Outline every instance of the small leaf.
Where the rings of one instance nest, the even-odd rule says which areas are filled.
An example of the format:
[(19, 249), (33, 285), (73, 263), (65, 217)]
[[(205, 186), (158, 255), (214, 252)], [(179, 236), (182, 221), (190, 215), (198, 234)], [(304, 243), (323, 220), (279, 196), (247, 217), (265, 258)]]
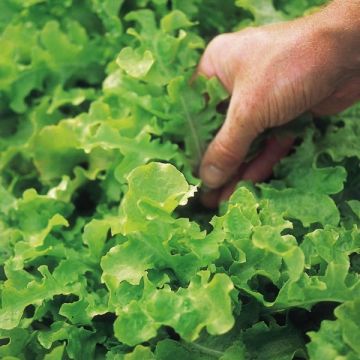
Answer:
[(122, 49), (120, 53), (117, 58), (117, 64), (127, 73), (131, 76), (138, 78), (142, 78), (146, 76), (154, 63), (154, 58), (151, 52), (147, 50), (142, 54), (140, 54), (131, 48), (127, 47)]

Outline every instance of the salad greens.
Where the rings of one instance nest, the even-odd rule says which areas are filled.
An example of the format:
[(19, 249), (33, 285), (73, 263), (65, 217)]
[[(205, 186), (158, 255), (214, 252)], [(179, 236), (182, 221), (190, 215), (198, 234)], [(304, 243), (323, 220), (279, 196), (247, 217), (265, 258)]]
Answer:
[(211, 0), (2, 0), (0, 7), (0, 357), (7, 360), (24, 359), (105, 359), (109, 360), (184, 359), (195, 360), (286, 359), (339, 359), (354, 360), (360, 358), (360, 229), (360, 104), (335, 117), (311, 122), (304, 118), (297, 130), (297, 144), (293, 152), (278, 165), (270, 182), (260, 184), (241, 183), (228, 202), (223, 204), (217, 214), (202, 208), (197, 199), (200, 182), (193, 174), (204, 150), (224, 119), (219, 106), (228, 96), (216, 79), (190, 81), (205, 45), (217, 33), (292, 18), (314, 10), (325, 1), (318, 0), (222, 0)]

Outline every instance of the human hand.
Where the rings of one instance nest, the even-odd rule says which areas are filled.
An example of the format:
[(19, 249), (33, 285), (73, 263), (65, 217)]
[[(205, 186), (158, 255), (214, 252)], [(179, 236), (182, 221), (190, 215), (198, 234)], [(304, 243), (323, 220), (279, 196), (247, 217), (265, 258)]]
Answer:
[(213, 206), (230, 195), (239, 179), (248, 179), (256, 182), (264, 180), (271, 174), (273, 166), (289, 151), (293, 139), (270, 139), (262, 153), (254, 160), (246, 165), (242, 163), (253, 140), (266, 129), (282, 125), (290, 121), (306, 111), (311, 111), (320, 115), (336, 113), (348, 107), (360, 98), (360, 2), (341, 0), (335, 1), (321, 12), (294, 21), (247, 29), (239, 32), (220, 35), (209, 44), (199, 64), (198, 72), (208, 77), (216, 76), (231, 95), (231, 99), (225, 122), (205, 153), (200, 168), (200, 176), (207, 187), (218, 191), (205, 194), (203, 201), (206, 205)]

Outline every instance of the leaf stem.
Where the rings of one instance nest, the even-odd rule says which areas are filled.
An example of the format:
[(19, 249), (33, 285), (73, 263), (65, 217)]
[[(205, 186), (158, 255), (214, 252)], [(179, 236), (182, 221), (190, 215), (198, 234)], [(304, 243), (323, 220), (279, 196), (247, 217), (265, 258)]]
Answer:
[(181, 339), (181, 344), (189, 350), (195, 349), (197, 351), (203, 354), (209, 355), (218, 359), (222, 356), (224, 355), (224, 353), (220, 351), (213, 349), (210, 348), (196, 343), (192, 343), (190, 344), (182, 340)]

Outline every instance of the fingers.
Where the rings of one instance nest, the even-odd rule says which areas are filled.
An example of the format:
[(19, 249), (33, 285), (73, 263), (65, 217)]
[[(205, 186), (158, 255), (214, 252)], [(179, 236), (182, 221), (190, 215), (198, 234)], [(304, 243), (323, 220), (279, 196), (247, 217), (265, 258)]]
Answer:
[(210, 144), (204, 156), (200, 167), (199, 174), (205, 185), (212, 189), (218, 188), (225, 184), (234, 174), (244, 159), (252, 142), (259, 133), (259, 129), (257, 129), (255, 119), (254, 121), (247, 115), (252, 112), (246, 111), (246, 103), (237, 88), (235, 87), (230, 103), (226, 119), (222, 127), (214, 139)]
[[(246, 164), (242, 164), (231, 181), (222, 188), (213, 190), (202, 191), (200, 198), (203, 205), (209, 208), (213, 209), (219, 206), (220, 202), (228, 199), (236, 187), (237, 183), (242, 179), (242, 175), (246, 168)], [(228, 191), (228, 195), (225, 199), (224, 195), (224, 191)]]
[(221, 190), (217, 189), (209, 192), (202, 192), (200, 196), (201, 203), (206, 207), (210, 209), (214, 209), (217, 208), (220, 202)]
[(279, 138), (273, 137), (268, 139), (265, 148), (247, 167), (242, 176), (242, 180), (250, 180), (254, 182), (260, 182), (265, 180), (271, 176), (274, 167), (281, 159), (287, 155), (292, 147), (294, 141), (294, 137)]
[(288, 154), (292, 147), (295, 138), (289, 136), (285, 138), (269, 138), (266, 145), (263, 150), (255, 159), (245, 166), (244, 165), (240, 166), (232, 180), (225, 185), (222, 189), (218, 189), (211, 192), (202, 193), (201, 200), (206, 207), (213, 208), (218, 206), (220, 202), (227, 200), (231, 196), (240, 180), (250, 180), (254, 182), (260, 182), (266, 180), (271, 176), (274, 166), (284, 157)]
[(278, 138), (274, 137), (268, 139), (267, 143), (263, 151), (252, 161), (246, 166), (245, 170), (241, 170), (241, 176), (237, 177), (226, 186), (218, 198), (219, 202), (227, 200), (235, 190), (237, 183), (241, 180), (249, 180), (253, 182), (259, 182), (264, 181), (270, 177), (273, 171), (274, 166), (284, 157), (288, 154), (292, 147), (294, 141), (294, 137)]

